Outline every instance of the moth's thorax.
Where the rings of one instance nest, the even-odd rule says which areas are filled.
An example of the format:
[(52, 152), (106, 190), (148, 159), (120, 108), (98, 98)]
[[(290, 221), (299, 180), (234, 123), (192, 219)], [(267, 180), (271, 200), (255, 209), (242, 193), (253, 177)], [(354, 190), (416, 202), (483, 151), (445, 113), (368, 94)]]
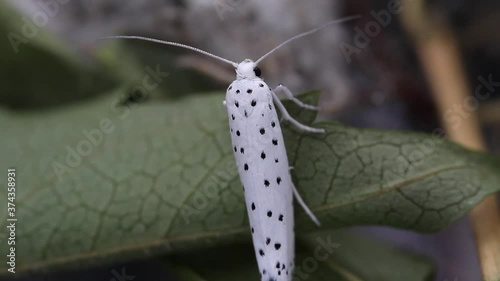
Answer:
[(257, 66), (253, 61), (249, 59), (245, 59), (245, 60), (238, 64), (238, 66), (236, 69), (237, 77), (235, 77), (239, 80), (244, 79), (261, 79), (255, 74), (255, 69)]
[(254, 79), (246, 79), (236, 80), (228, 87), (225, 100), (228, 111), (230, 108), (235, 112), (239, 112), (239, 115), (244, 118), (250, 118), (256, 109), (259, 109), (263, 107), (269, 107), (272, 102), (271, 90), (265, 82), (259, 78)]

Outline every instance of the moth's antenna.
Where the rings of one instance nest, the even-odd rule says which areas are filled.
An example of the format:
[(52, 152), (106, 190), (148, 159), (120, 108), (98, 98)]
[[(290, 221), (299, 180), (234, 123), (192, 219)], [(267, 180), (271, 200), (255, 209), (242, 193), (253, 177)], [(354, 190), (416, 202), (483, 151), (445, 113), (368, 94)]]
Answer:
[(236, 68), (238, 67), (238, 64), (234, 62), (215, 55), (197, 48), (187, 45), (179, 43), (161, 40), (152, 38), (137, 36), (108, 36), (106, 37), (100, 38), (100, 40), (111, 39), (134, 39), (154, 42), (157, 43), (168, 45), (179, 47), (191, 50), (208, 56), (229, 64)]
[(331, 21), (323, 25), (306, 32), (297, 35), (285, 41), (255, 61), (255, 64), (257, 64), (265, 58), (279, 49), (285, 45), (292, 41), (311, 34), (316, 32), (328, 26), (333, 24), (340, 23), (360, 18), (362, 17), (359, 15), (354, 15)]

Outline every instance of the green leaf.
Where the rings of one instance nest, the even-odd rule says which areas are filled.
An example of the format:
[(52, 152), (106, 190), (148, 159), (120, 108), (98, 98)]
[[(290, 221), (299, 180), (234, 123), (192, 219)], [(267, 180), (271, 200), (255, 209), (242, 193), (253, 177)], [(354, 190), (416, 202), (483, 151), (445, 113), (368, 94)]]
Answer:
[[(295, 261), (296, 267), (293, 280), (358, 281), (368, 280), (373, 281), (428, 281), (433, 280), (434, 272), (432, 264), (426, 259), (406, 251), (400, 250), (381, 242), (365, 238), (355, 234), (351, 231), (334, 231), (307, 235), (303, 237), (298, 245), (297, 254)], [(213, 248), (200, 251), (192, 251), (188, 253), (171, 257), (169, 266), (179, 277), (181, 281), (242, 280), (259, 280), (258, 270), (255, 257), (250, 253), (254, 252), (250, 244), (239, 244), (230, 246)]]
[[(48, 112), (18, 113), (0, 110), (0, 127), (1, 171), (14, 166), (17, 170), (17, 199), (16, 252), (19, 272), (26, 272), (83, 266), (233, 243), (250, 239), (244, 200), (231, 149), (226, 113), (222, 105), (223, 94), (193, 96), (170, 103), (143, 103), (133, 108), (117, 106), (118, 95), (109, 96)], [(350, 225), (377, 224), (426, 232), (440, 230), (464, 215), (485, 197), (500, 188), (499, 160), (483, 153), (473, 152), (441, 139), (418, 133), (352, 128), (337, 123), (324, 122), (314, 125), (326, 128), (327, 133), (323, 135), (299, 133), (285, 125), (284, 133), (293, 176), (300, 193), (322, 223), (321, 231)], [(309, 220), (300, 208), (296, 208), (297, 235), (319, 230)], [(290, 113), (308, 124), (316, 117), (313, 112), (299, 110), (295, 105), (287, 103)], [(0, 173), (0, 202), (6, 202), (6, 172)], [(0, 208), (0, 229), (6, 229), (7, 208)], [(301, 96), (308, 103), (316, 103), (318, 93)]]
[(331, 258), (326, 262), (332, 269), (336, 269), (343, 276), (348, 280), (392, 281), (427, 281), (434, 280), (434, 268), (432, 264), (428, 259), (405, 250), (399, 249), (386, 243), (367, 238), (349, 231), (341, 230), (307, 235), (305, 242), (310, 248), (315, 249), (324, 245), (329, 241), (339, 244), (339, 247), (331, 254)]

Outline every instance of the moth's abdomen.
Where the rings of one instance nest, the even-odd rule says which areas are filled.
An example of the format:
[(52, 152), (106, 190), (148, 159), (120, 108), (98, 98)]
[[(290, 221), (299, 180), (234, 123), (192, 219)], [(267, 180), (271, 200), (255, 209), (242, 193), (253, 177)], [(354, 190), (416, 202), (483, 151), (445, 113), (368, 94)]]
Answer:
[(293, 199), (292, 186), (285, 146), (278, 118), (272, 100), (269, 88), (262, 80), (237, 80), (231, 84), (226, 95), (226, 105), (228, 112), (232, 146), (232, 150), (235, 156), (242, 185), (244, 189), (245, 198), (254, 245), (262, 280), (291, 280), (293, 265), (294, 250), (293, 217)]

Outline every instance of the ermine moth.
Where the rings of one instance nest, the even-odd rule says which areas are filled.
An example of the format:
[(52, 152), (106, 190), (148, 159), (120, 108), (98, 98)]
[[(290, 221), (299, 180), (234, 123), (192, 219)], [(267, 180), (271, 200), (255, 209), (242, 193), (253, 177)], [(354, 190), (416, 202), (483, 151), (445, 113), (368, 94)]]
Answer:
[(280, 111), (282, 119), (287, 121), (302, 131), (310, 133), (324, 133), (324, 129), (310, 127), (302, 124), (289, 115), (276, 93), (280, 91), (288, 98), (301, 107), (311, 110), (318, 110), (315, 106), (308, 105), (295, 98), (290, 90), (281, 84), (272, 90), (262, 79), (258, 63), (277, 50), (292, 41), (318, 31), (334, 23), (339, 23), (359, 18), (359, 16), (352, 16), (329, 22), (309, 31), (297, 35), (285, 41), (255, 61), (246, 58), (240, 64), (190, 46), (173, 42), (137, 36), (112, 36), (108, 38), (138, 39), (185, 48), (211, 57), (234, 66), (236, 73), (236, 80), (229, 85), (223, 102), (228, 114), (231, 143), (244, 193), (254, 248), (262, 281), (291, 281), (294, 265), (295, 246), (293, 200), (293, 196), (318, 226), (319, 221), (305, 204), (293, 184), (283, 136), (276, 108)]

